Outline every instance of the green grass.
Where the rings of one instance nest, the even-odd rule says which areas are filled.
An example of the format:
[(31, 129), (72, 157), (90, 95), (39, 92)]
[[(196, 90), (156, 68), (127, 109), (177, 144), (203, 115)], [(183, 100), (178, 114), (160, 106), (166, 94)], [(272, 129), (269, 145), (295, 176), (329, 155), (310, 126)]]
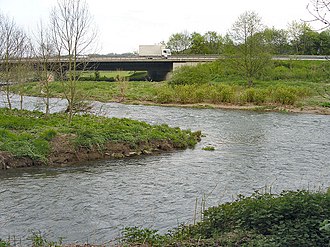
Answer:
[(85, 71), (80, 74), (80, 80), (83, 81), (116, 81), (120, 80), (124, 78), (127, 80), (133, 81), (138, 80), (144, 80), (147, 76), (147, 72), (143, 71), (123, 71), (120, 70), (116, 71)]
[(43, 113), (38, 112), (20, 111), (16, 110), (0, 109), (0, 151), (6, 151), (18, 157), (27, 157), (44, 162), (47, 162), (47, 156), (50, 151), (50, 141), (57, 135), (69, 135), (74, 137), (71, 144), (78, 148), (82, 147), (87, 148), (98, 147), (102, 149), (102, 146), (108, 142), (123, 142), (133, 146), (143, 142), (162, 140), (168, 140), (177, 148), (182, 148), (193, 147), (196, 143), (198, 133), (194, 133), (189, 130), (182, 130), (178, 128), (171, 128), (166, 125), (150, 125), (144, 122), (127, 119), (97, 117), (92, 115), (80, 115), (74, 116), (72, 123), (68, 123), (67, 119), (67, 115), (59, 113), (50, 115), (47, 119)]

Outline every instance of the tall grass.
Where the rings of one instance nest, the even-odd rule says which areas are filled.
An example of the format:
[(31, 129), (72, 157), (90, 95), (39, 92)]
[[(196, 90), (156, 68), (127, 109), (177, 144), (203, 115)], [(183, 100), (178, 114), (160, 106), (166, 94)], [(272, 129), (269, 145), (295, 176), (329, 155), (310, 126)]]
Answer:
[(247, 88), (243, 86), (220, 83), (215, 84), (191, 85), (184, 85), (170, 86), (165, 84), (161, 87), (158, 88), (154, 101), (158, 103), (176, 103), (180, 104), (197, 103), (224, 104), (222, 103), (233, 104), (254, 104), (258, 105), (263, 104), (270, 104), (293, 105), (298, 101), (312, 95), (313, 91), (309, 88), (304, 86), (296, 87), (298, 86), (290, 86), (283, 83), (261, 88)]

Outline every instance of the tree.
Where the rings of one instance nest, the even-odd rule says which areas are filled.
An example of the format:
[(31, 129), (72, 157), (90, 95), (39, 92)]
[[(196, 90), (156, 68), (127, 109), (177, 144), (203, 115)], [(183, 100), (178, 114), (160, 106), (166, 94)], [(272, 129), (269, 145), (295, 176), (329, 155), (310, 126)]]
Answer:
[(206, 54), (207, 52), (207, 46), (204, 37), (200, 34), (196, 32), (195, 32), (191, 34), (191, 40), (192, 40), (191, 44), (190, 53), (195, 54)]
[(322, 55), (330, 55), (330, 29), (328, 29), (323, 31), (322, 31), (319, 36), (320, 44), (320, 49), (319, 54)]
[(308, 23), (304, 22), (300, 22), (294, 21), (290, 23), (288, 28), (289, 38), (291, 44), (293, 48), (293, 53), (299, 55), (297, 54), (309, 55), (318, 54), (319, 50), (319, 35), (317, 32), (313, 31), (311, 27)]
[(264, 31), (264, 27), (258, 14), (254, 12), (246, 12), (239, 16), (238, 20), (233, 24), (230, 34), (232, 40), (234, 45), (230, 46), (230, 49), (226, 51), (227, 58), (233, 68), (247, 80), (248, 87), (253, 85), (253, 80), (265, 70), (271, 61), (271, 57), (267, 46), (264, 41), (263, 35), (259, 35)]
[(37, 69), (37, 77), (39, 82), (40, 90), (42, 94), (45, 105), (45, 115), (48, 116), (50, 112), (51, 83), (54, 79), (55, 73), (55, 68), (54, 64), (49, 61), (56, 56), (55, 51), (54, 45), (52, 42), (51, 32), (50, 32), (49, 28), (43, 26), (42, 21), (39, 27), (37, 36), (35, 37), (36, 43), (34, 49), (34, 55), (38, 62)]
[(271, 50), (272, 53), (280, 55), (281, 54), (286, 54), (290, 53), (290, 47), (288, 39), (288, 32), (285, 30), (281, 29), (277, 29), (273, 28), (266, 28), (263, 32), (262, 34), (264, 38), (266, 43), (270, 46)]
[(171, 35), (166, 45), (170, 50), (171, 48), (172, 53), (176, 54), (180, 54), (184, 53), (190, 48), (191, 44), (191, 39), (190, 35), (186, 30), (185, 32), (177, 33)]
[[(307, 8), (312, 16), (315, 18), (311, 21), (315, 21), (320, 22), (324, 25), (321, 29), (325, 30), (325, 29), (329, 32), (322, 32), (320, 35), (320, 40), (321, 46), (320, 44), (321, 49), (323, 49), (325, 44), (329, 45), (329, 40), (328, 40), (324, 42), (324, 38), (329, 37), (329, 33), (330, 21), (329, 17), (330, 9), (330, 0), (311, 0), (311, 5), (308, 5)], [(328, 101), (330, 101), (330, 91), (328, 87), (324, 87), (324, 93), (320, 93), (322, 97), (326, 99)], [(330, 49), (328, 48), (330, 47), (326, 47), (325, 49)]]
[(312, 0), (309, 2), (311, 3), (307, 5), (307, 8), (309, 12), (313, 17), (314, 19), (311, 20), (311, 22), (318, 21), (316, 22), (320, 22), (324, 24), (324, 27), (321, 29), (326, 29), (330, 27), (330, 22), (329, 15), (328, 15), (330, 11), (330, 0)]
[[(0, 50), (1, 70), (0, 77), (1, 81), (5, 83), (5, 89), (8, 107), (10, 110), (12, 107), (10, 89), (12, 83), (16, 83), (23, 82), (27, 72), (26, 63), (21, 62), (23, 58), (27, 57), (28, 50), (29, 46), (29, 40), (26, 34), (21, 28), (17, 26), (14, 20), (1, 14), (0, 15)], [(22, 106), (22, 99), (23, 99), (21, 95), (21, 108)]]
[[(79, 102), (79, 95), (77, 91), (77, 84), (79, 77), (78, 71), (79, 67), (87, 65), (86, 61), (81, 61), (83, 57), (87, 54), (88, 50), (96, 38), (96, 33), (88, 7), (85, 1), (81, 0), (59, 0), (56, 7), (53, 8), (51, 14), (51, 28), (53, 36), (53, 43), (57, 52), (60, 65), (67, 64), (64, 69), (61, 65), (58, 73), (63, 76), (66, 76), (66, 81), (62, 77), (65, 97), (68, 103), (69, 123), (71, 121), (75, 111), (75, 107)], [(62, 72), (66, 69), (66, 73)]]
[(205, 33), (203, 37), (206, 45), (206, 53), (209, 54), (220, 54), (223, 52), (223, 48), (224, 40), (220, 34), (219, 36), (216, 32), (212, 31), (209, 31)]

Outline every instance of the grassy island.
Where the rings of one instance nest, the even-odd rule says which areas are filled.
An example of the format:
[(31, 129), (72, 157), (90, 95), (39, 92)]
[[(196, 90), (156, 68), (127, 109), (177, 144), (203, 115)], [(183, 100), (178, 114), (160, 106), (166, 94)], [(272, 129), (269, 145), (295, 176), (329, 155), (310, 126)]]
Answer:
[(183, 149), (194, 146), (200, 138), (200, 132), (192, 132), (189, 130), (182, 130), (178, 128), (171, 128), (166, 125), (160, 125), (154, 126), (146, 123), (128, 119), (98, 117), (91, 115), (76, 115), (70, 124), (67, 120), (67, 116), (63, 113), (52, 114), (47, 117), (42, 112), (34, 112), (4, 109), (0, 109), (0, 165), (2, 169), (4, 168), (39, 165), (44, 164), (54, 165), (106, 158), (121, 158), (123, 157), (150, 153), (161, 150)]

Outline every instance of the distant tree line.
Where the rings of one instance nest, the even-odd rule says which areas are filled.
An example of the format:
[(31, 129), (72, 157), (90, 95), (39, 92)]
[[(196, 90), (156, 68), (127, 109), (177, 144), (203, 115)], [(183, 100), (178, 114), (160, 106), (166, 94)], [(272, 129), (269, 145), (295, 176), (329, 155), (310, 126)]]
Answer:
[[(268, 46), (270, 53), (276, 55), (330, 55), (330, 29), (328, 26), (325, 30), (317, 31), (313, 30), (310, 24), (302, 21), (294, 21), (289, 24), (287, 29), (277, 29), (274, 27), (270, 28), (263, 25), (262, 24), (260, 30), (253, 35), (258, 37), (258, 39), (262, 39), (264, 44)], [(234, 30), (230, 30), (227, 34), (222, 35), (214, 31), (209, 31), (203, 34), (195, 32), (191, 33), (184, 31), (179, 33), (175, 33), (171, 35), (166, 43), (166, 46), (171, 49), (173, 54), (224, 54), (227, 48), (236, 44), (231, 34)]]

